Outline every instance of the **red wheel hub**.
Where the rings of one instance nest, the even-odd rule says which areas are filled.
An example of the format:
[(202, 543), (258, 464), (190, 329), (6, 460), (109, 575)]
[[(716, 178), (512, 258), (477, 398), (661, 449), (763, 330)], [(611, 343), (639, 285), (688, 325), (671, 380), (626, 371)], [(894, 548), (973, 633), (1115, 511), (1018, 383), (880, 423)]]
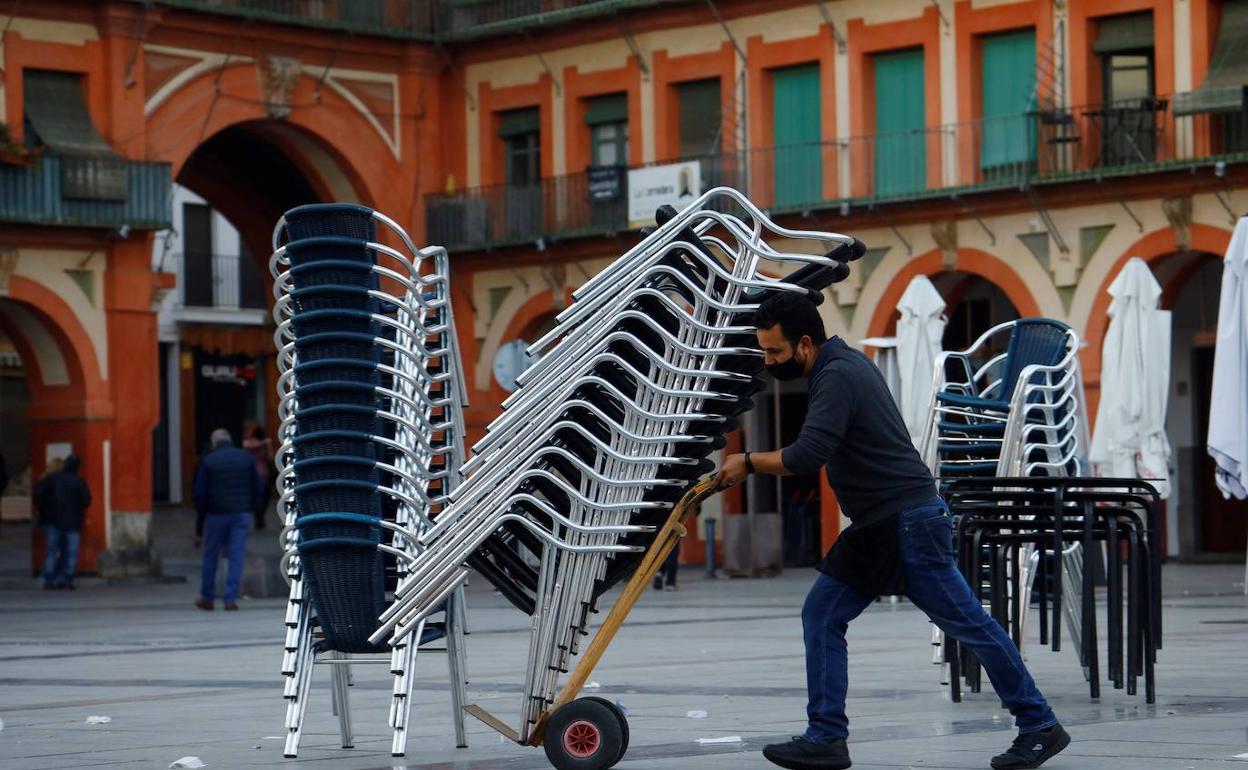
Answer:
[(584, 720), (579, 720), (568, 725), (563, 734), (563, 744), (566, 751), (571, 755), (579, 759), (587, 758), (596, 753), (602, 742), (601, 733), (598, 727), (592, 723)]

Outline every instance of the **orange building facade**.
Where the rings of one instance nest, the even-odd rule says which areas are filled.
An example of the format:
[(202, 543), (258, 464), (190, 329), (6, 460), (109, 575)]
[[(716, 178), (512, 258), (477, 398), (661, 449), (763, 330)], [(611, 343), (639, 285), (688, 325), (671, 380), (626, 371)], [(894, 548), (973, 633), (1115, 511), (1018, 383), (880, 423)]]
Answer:
[[(289, 206), (312, 201), (357, 201), (384, 211), (425, 242), (449, 246), (470, 392), (469, 427), (478, 436), (506, 395), (507, 351), (544, 333), (576, 287), (637, 240), (624, 208), (628, 170), (696, 160), (702, 186), (739, 186), (784, 224), (851, 232), (871, 248), (848, 281), (832, 288), (822, 310), (829, 329), (852, 343), (892, 333), (897, 300), (914, 275), (929, 275), (948, 304), (947, 348), (964, 345), (995, 322), (1032, 314), (1064, 319), (1088, 342), (1082, 357), (1090, 405), (1097, 403), (1109, 284), (1130, 256), (1150, 262), (1176, 320), (1170, 427), (1177, 487), (1166, 520), (1171, 555), (1243, 550), (1234, 514), (1210, 495), (1202, 457), (1219, 264), (1248, 182), (1248, 105), (1210, 87), (1248, 80), (1215, 53), (1247, 19), (1232, 0), (804, 2), (794, 0), (626, 3), (612, 0), (486, 4), (431, 3), (419, 19), (406, 2), (323, 3), (282, 13), (253, 13), (247, 3), (64, 2), (27, 5), (3, 26), (1, 120), (19, 145), (42, 106), (25, 92), (27, 70), (67, 72), (80, 77), (84, 108), (113, 153), (136, 168), (159, 167), (230, 220), (252, 258), (265, 265), (274, 221)], [(28, 439), (4, 439), (26, 447), (32, 476), (67, 445), (80, 454), (99, 503), (91, 508), (81, 568), (95, 570), (100, 553), (143, 547), (153, 491), (153, 434), (162, 421), (161, 382), (156, 309), (177, 281), (151, 258), (154, 235), (170, 218), (44, 219), (0, 198), (0, 328), (24, 363)], [(814, 494), (819, 549), (833, 541), (842, 521), (826, 483), (808, 479), (805, 486), (763, 486), (715, 500), (706, 517), (775, 511)], [(188, 321), (180, 330), (182, 348), (267, 359), (272, 322), (244, 327)], [(800, 393), (767, 393), (735, 447), (768, 448), (793, 433)], [(180, 450), (183, 487), (195, 455), (184, 399)], [(701, 559), (703, 528), (685, 546), (686, 561)]]

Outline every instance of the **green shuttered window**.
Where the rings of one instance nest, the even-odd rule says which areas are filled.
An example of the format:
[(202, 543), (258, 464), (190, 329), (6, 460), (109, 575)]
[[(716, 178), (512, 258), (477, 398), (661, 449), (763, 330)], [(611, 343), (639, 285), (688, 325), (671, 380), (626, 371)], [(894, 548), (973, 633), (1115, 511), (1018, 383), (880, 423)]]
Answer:
[(1036, 160), (1036, 140), (1034, 119), (1027, 113), (1033, 109), (1036, 63), (1035, 30), (1029, 29), (985, 36), (981, 40), (982, 125), (981, 130), (980, 165), (987, 177), (1025, 171)]
[(775, 206), (780, 207), (795, 207), (817, 202), (821, 199), (822, 173), (820, 135), (820, 75), (818, 63), (773, 70), (773, 123)]
[(875, 126), (874, 191), (877, 196), (903, 194), (923, 190), (926, 184), (924, 52), (921, 48), (874, 55), (873, 62), (875, 89)]

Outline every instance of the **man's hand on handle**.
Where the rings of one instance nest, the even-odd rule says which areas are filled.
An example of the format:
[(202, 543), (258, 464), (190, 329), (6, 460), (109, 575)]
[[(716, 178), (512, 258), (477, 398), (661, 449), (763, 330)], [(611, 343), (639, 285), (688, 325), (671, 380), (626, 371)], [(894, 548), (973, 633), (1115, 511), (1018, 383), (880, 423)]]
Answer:
[(743, 481), (748, 474), (744, 454), (733, 454), (727, 456), (715, 480), (716, 488), (721, 489), (733, 486)]
[(715, 479), (716, 489), (722, 489), (736, 485), (752, 472), (780, 476), (787, 476), (792, 474), (784, 465), (781, 450), (766, 452), (751, 452), (728, 455)]

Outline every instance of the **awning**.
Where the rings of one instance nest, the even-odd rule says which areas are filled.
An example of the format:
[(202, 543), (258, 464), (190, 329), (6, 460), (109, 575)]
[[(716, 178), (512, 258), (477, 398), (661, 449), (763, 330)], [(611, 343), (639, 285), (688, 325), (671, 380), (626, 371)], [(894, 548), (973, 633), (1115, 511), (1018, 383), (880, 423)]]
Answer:
[(1174, 115), (1184, 115), (1243, 111), (1248, 105), (1248, 6), (1248, 0), (1226, 0), (1222, 6), (1220, 25), (1211, 62), (1205, 79), (1198, 89), (1191, 92), (1176, 94), (1173, 100)]
[(540, 132), (540, 112), (538, 108), (523, 108), (502, 112), (500, 116), (499, 137), (509, 137)]
[(590, 125), (597, 125), (611, 123), (627, 122), (627, 93), (618, 93), (591, 98), (588, 102), (585, 122)]
[(52, 153), (61, 156), (61, 198), (125, 201), (127, 197), (127, 165), (125, 159), (118, 155), (93, 125), (85, 99), (81, 74), (28, 69), (23, 72), (24, 104), (25, 117), (37, 138)]
[(1093, 51), (1098, 54), (1121, 52), (1146, 49), (1152, 49), (1154, 45), (1153, 17), (1151, 11), (1113, 16), (1099, 20), (1097, 37), (1093, 45)]

